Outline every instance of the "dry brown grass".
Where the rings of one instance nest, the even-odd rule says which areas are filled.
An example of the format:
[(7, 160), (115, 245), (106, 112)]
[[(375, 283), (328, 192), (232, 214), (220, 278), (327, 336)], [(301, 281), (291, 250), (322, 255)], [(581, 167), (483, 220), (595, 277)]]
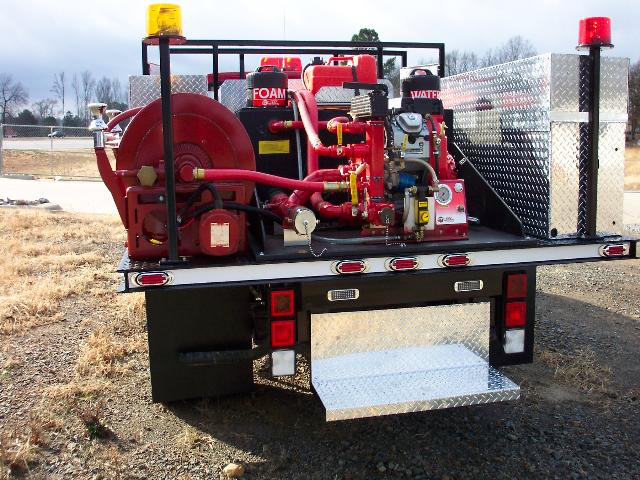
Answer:
[(92, 177), (99, 178), (99, 173), (97, 169), (95, 154), (90, 150), (82, 150), (56, 151), (50, 152), (46, 150), (15, 150), (5, 149), (4, 154), (4, 173), (23, 173), (34, 174), (44, 176), (69, 176)]
[(546, 350), (538, 352), (538, 357), (540, 361), (554, 370), (554, 376), (561, 381), (586, 392), (608, 393), (611, 373), (610, 367), (600, 365), (594, 352), (589, 349), (582, 349), (569, 354)]
[(100, 328), (92, 333), (80, 352), (76, 366), (76, 373), (81, 377), (93, 376), (110, 378), (124, 374), (131, 366), (127, 361), (127, 357), (132, 353), (144, 351), (146, 346), (146, 340), (143, 335), (135, 335), (131, 337), (118, 337), (104, 328)]
[(640, 146), (635, 146), (627, 145), (625, 151), (625, 191), (640, 191)]
[(215, 442), (213, 438), (208, 434), (204, 434), (198, 428), (191, 426), (186, 426), (179, 434), (174, 437), (174, 444), (177, 448), (179, 450), (186, 453), (199, 448), (204, 447), (214, 448)]
[(117, 278), (113, 273), (113, 260), (104, 258), (104, 242), (112, 242), (123, 237), (123, 229), (115, 218), (100, 218), (62, 213), (38, 212), (12, 209), (0, 211), (0, 236), (3, 240), (3, 253), (0, 257), (0, 335), (12, 334), (31, 327), (61, 320), (66, 315), (61, 305), (66, 300), (83, 295), (110, 295)]
[(14, 435), (5, 435), (0, 436), (0, 465), (8, 471), (0, 473), (6, 473), (6, 478), (13, 474), (23, 474), (29, 472), (29, 463), (33, 461), (35, 456), (36, 446), (31, 443), (30, 439), (21, 439)]

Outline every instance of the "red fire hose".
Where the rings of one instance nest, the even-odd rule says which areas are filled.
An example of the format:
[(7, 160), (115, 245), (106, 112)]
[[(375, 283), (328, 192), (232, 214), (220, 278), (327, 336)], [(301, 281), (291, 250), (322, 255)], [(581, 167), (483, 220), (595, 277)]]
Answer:
[[(314, 191), (297, 189), (289, 196), (282, 192), (276, 194), (272, 196), (269, 202), (268, 208), (283, 217), (287, 217), (287, 212), (292, 208), (306, 205)], [(339, 170), (327, 169), (317, 170), (305, 178), (304, 182), (336, 182), (341, 181), (342, 177)]]
[(307, 173), (310, 174), (318, 169), (318, 155), (316, 148), (323, 146), (318, 134), (318, 113), (317, 106), (314, 95), (310, 92), (306, 90), (295, 91), (293, 95), (299, 110), (301, 120), (302, 120), (308, 138), (307, 153)]
[(351, 216), (351, 203), (347, 202), (340, 205), (336, 205), (324, 200), (320, 192), (314, 192), (311, 196), (311, 202), (313, 209), (318, 213), (320, 217), (327, 219), (348, 218)]
[[(217, 181), (249, 181), (282, 188), (314, 192), (331, 191), (346, 189), (346, 182), (343, 186), (338, 182), (324, 182), (303, 180), (303, 181), (277, 176), (259, 172), (239, 169), (193, 169), (193, 178), (194, 180)], [(192, 179), (186, 178), (181, 170), (179, 173), (183, 181), (191, 181)]]
[(108, 122), (106, 131), (109, 132), (117, 125), (127, 119), (137, 114), (144, 107), (136, 107), (125, 111), (115, 116)]

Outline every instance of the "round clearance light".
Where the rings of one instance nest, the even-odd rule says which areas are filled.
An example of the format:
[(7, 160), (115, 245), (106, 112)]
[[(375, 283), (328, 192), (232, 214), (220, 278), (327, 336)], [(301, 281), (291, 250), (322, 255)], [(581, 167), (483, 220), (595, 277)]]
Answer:
[(438, 261), (439, 265), (445, 267), (465, 267), (471, 263), (471, 257), (467, 254), (448, 254), (440, 257)]
[(139, 286), (143, 287), (152, 286), (162, 286), (167, 284), (171, 282), (172, 276), (165, 272), (146, 272), (140, 273), (135, 277), (135, 283)]
[(362, 273), (366, 271), (368, 267), (367, 262), (360, 260), (347, 260), (335, 262), (332, 266), (332, 272), (339, 274), (353, 274)]
[(388, 270), (395, 271), (408, 271), (418, 269), (419, 265), (417, 258), (413, 257), (399, 257), (390, 259), (385, 262), (385, 266)]

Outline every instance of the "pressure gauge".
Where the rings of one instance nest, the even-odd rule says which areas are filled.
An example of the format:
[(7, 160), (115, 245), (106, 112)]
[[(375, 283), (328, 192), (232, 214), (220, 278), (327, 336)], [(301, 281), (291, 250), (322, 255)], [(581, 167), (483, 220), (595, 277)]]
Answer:
[(434, 193), (435, 200), (441, 205), (447, 205), (451, 202), (452, 198), (452, 192), (451, 188), (447, 185), (443, 184), (439, 184), (439, 190)]

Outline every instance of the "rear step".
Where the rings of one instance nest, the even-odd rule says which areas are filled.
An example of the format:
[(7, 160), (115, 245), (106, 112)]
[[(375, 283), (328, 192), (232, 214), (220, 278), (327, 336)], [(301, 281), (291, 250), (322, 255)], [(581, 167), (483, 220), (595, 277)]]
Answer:
[(489, 303), (468, 304), (356, 312), (327, 313), (312, 316), (312, 383), (326, 409), (326, 420), (330, 421), (413, 412), (519, 399), (519, 389), (517, 385), (488, 363)]
[(387, 415), (519, 399), (519, 387), (509, 379), (463, 345), (455, 344), (352, 354), (316, 361), (313, 365), (312, 382), (326, 409), (326, 421)]

